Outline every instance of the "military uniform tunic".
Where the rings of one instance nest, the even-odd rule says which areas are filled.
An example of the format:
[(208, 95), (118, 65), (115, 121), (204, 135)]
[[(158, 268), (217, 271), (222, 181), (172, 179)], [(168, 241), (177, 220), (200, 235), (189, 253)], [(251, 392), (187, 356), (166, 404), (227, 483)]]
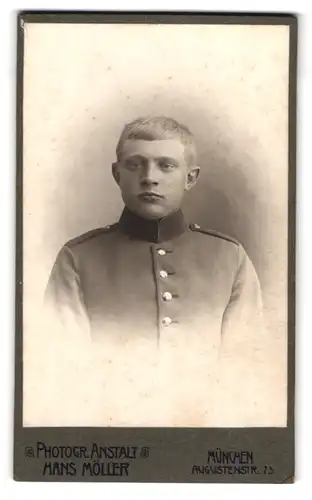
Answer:
[[(89, 232), (67, 243), (58, 254), (47, 288), (46, 299), (65, 335), (82, 339), (85, 354), (89, 348), (93, 353), (86, 366), (92, 380), (85, 389), (88, 406), (92, 408), (91, 391), (97, 408), (91, 411), (84, 425), (143, 425), (180, 426), (265, 425), (266, 386), (263, 374), (266, 358), (266, 336), (262, 321), (261, 292), (256, 272), (242, 245), (235, 240), (219, 233), (202, 229), (197, 224), (187, 224), (180, 210), (160, 220), (145, 220), (125, 208), (118, 223)], [(122, 397), (116, 396), (116, 386), (121, 389)]]

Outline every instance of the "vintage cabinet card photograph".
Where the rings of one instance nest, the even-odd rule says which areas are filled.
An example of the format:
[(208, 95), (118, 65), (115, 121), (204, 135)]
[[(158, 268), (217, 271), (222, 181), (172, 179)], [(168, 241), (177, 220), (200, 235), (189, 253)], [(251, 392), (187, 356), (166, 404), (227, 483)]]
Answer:
[(264, 482), (282, 483), (294, 481), (295, 203), (296, 63), (297, 19), (290, 15), (230, 15), (26, 12), (18, 14), (16, 344), (14, 478), (20, 481)]

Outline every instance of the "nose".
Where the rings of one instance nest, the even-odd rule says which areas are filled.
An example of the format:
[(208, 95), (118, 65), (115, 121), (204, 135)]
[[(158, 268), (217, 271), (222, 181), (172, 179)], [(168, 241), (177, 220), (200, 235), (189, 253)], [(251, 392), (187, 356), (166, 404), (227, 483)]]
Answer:
[(150, 186), (154, 185), (154, 186), (158, 185), (159, 181), (158, 174), (159, 174), (157, 166), (155, 162), (151, 160), (145, 164), (143, 170), (142, 168), (140, 182), (142, 186)]

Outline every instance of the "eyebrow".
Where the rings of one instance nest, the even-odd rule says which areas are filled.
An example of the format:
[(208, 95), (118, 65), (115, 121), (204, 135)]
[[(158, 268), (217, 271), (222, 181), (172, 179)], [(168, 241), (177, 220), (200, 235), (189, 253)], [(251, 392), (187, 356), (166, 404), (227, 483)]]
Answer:
[[(155, 156), (157, 157), (152, 157), (154, 160), (171, 162), (176, 164), (178, 160), (169, 156)], [(125, 157), (126, 161), (128, 159), (136, 159), (147, 160), (149, 157), (144, 156), (140, 154), (133, 153), (128, 156)]]

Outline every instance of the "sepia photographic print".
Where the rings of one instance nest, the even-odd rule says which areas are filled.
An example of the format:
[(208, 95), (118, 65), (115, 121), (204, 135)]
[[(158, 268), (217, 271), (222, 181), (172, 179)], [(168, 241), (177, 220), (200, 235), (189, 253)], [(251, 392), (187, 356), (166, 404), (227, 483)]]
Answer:
[(16, 480), (63, 481), (290, 482), (294, 481), (294, 330), (296, 58), (297, 22), (293, 16), (180, 14), (45, 13), (33, 12), (18, 15), (17, 222), (16, 350), (14, 474)]

